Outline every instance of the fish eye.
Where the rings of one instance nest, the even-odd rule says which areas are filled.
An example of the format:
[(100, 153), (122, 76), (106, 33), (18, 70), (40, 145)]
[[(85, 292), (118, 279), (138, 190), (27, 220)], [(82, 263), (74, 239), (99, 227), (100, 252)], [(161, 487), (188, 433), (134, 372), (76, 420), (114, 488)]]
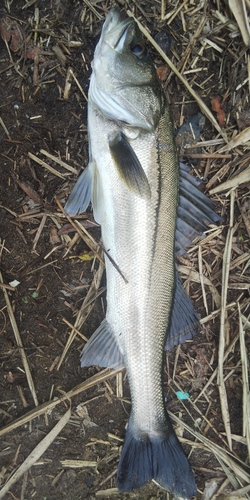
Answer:
[(131, 52), (136, 56), (140, 58), (148, 56), (147, 55), (147, 50), (145, 46), (141, 43), (137, 42), (139, 43), (137, 43), (131, 47)]

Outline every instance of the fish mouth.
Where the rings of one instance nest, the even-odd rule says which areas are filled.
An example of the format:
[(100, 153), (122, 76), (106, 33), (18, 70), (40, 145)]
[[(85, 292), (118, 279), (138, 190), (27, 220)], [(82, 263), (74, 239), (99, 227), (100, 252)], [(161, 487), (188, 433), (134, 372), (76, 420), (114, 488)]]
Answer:
[(103, 26), (102, 34), (100, 40), (102, 46), (103, 42), (107, 43), (110, 47), (118, 52), (121, 52), (124, 46), (130, 26), (135, 22), (132, 18), (128, 18), (122, 19), (120, 11), (116, 8), (112, 8), (107, 17), (105, 22)]

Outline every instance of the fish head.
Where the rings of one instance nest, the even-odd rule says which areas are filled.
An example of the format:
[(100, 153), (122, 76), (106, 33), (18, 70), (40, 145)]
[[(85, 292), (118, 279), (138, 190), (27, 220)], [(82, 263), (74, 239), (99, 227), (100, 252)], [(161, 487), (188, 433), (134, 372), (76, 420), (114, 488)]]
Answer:
[(109, 13), (103, 26), (100, 38), (95, 50), (93, 62), (89, 93), (89, 97), (99, 110), (109, 119), (120, 121), (130, 126), (143, 128), (148, 131), (154, 130), (158, 124), (163, 106), (163, 95), (152, 60), (149, 55), (144, 41), (135, 21), (131, 18), (122, 19), (118, 9), (113, 8)]

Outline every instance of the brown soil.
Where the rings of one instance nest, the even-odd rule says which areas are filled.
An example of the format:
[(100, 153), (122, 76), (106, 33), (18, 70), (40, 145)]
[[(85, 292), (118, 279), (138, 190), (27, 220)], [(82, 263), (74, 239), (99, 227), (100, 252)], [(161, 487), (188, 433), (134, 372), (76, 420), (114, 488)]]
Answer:
[[(98, 260), (85, 260), (93, 256), (87, 245), (79, 239), (70, 252), (66, 254), (66, 244), (75, 234), (58, 235), (58, 228), (65, 224), (54, 197), (64, 204), (77, 177), (39, 151), (44, 150), (72, 166), (79, 172), (88, 162), (86, 115), (87, 104), (81, 89), (87, 93), (93, 51), (99, 35), (102, 23), (87, 4), (75, 0), (27, 2), (18, 0), (12, 3), (5, 1), (5, 9), (0, 12), (0, 101), (1, 117), (8, 133), (0, 123), (1, 156), (0, 219), (2, 250), (1, 262), (2, 282), (7, 285), (17, 279), (20, 283), (15, 290), (7, 291), (30, 368), (39, 405), (59, 397), (100, 371), (96, 368), (80, 369), (79, 356), (85, 341), (77, 334), (58, 370), (57, 366), (71, 330), (63, 320), (72, 324), (99, 266)], [(115, 473), (130, 408), (128, 385), (123, 371), (123, 396), (117, 397), (118, 380), (115, 376), (62, 402), (49, 411), (2, 435), (0, 451), (0, 483), (1, 487), (71, 406), (72, 414), (70, 420), (35, 465), (18, 480), (3, 499), (71, 500), (96, 498), (96, 492), (115, 487)], [(178, 401), (175, 392), (180, 389), (189, 393), (193, 402), (218, 364), (219, 314), (207, 322), (195, 340), (167, 354), (165, 391), (168, 399), (167, 408), (194, 428), (198, 428), (213, 442), (227, 449), (216, 378), (194, 408), (191, 401)], [(35, 406), (6, 306), (5, 295), (0, 290), (0, 420), (3, 428), (30, 412)], [(235, 102), (238, 98), (240, 111), (246, 111), (244, 87), (240, 95), (235, 89), (247, 76), (244, 56), (236, 65), (222, 38), (227, 36), (226, 28), (220, 32), (221, 42), (214, 40), (225, 53), (221, 70), (222, 55), (212, 48), (204, 52), (205, 75), (197, 73), (191, 82), (208, 105), (214, 94), (223, 96), (229, 88), (225, 109), (229, 119), (227, 127), (237, 128)], [(231, 374), (226, 382), (232, 435), (242, 436), (242, 377), (239, 342), (227, 360), (224, 375)], [(212, 452), (198, 447), (197, 440), (193, 447), (183, 443), (196, 477), (200, 496), (207, 480), (215, 479), (220, 486), (226, 478), (224, 470)], [(221, 291), (221, 270), (226, 230), (204, 248), (203, 273), (210, 279), (217, 291)], [(166, 86), (176, 126), (185, 118), (197, 112), (198, 106), (173, 76)], [(234, 268), (230, 275), (228, 303), (239, 300), (244, 314), (248, 315), (250, 274), (245, 262)], [(249, 251), (249, 235), (240, 210), (244, 202), (249, 216), (249, 201), (246, 184), (238, 192), (232, 260)], [(163, 27), (160, 17), (160, 5), (146, 0), (135, 8), (135, 13), (154, 35)], [(205, 309), (200, 286), (191, 279), (186, 284), (202, 318), (217, 308), (214, 292), (206, 285), (208, 313)], [(105, 290), (97, 299), (81, 330), (82, 334), (89, 338), (104, 317)], [(110, 498), (159, 499), (167, 498), (167, 494), (152, 483), (134, 493), (122, 495), (110, 490)], [(180, 58), (187, 45), (179, 13), (171, 25), (172, 53)], [(199, 175), (205, 175), (208, 181), (230, 158), (214, 160), (200, 160), (194, 165)], [(238, 330), (236, 306), (229, 309), (228, 338), (231, 342)], [(97, 461), (97, 467), (71, 468), (61, 464), (63, 460)], [(247, 446), (233, 439), (233, 454), (244, 462), (247, 457)], [(229, 217), (228, 198), (215, 199), (226, 223)], [(182, 264), (198, 271), (197, 249)], [(90, 3), (103, 18), (112, 2)], [(62, 174), (60, 178), (32, 159), (30, 153), (41, 159)], [(215, 139), (217, 133), (207, 121), (203, 134), (203, 140)], [(71, 78), (68, 96), (63, 95), (69, 67), (82, 88)], [(239, 35), (232, 43), (232, 52), (242, 53), (244, 45)], [(196, 31), (200, 18), (185, 14), (191, 30)], [(38, 33), (35, 39), (35, 7), (39, 10)], [(235, 171), (233, 160), (225, 171), (225, 179)], [(100, 239), (99, 228), (87, 229), (96, 240)], [(202, 47), (198, 40), (190, 52), (190, 58)], [(156, 52), (151, 51), (158, 66), (163, 64)], [(209, 80), (205, 87), (198, 87), (209, 76)], [(183, 438), (194, 440), (185, 430)], [(249, 347), (249, 336), (246, 332), (245, 346)], [(104, 493), (97, 493), (97, 498), (108, 498)], [(236, 483), (235, 490), (246, 483)], [(211, 13), (208, 8), (207, 16), (211, 23)], [(105, 276), (100, 285), (105, 287)]]

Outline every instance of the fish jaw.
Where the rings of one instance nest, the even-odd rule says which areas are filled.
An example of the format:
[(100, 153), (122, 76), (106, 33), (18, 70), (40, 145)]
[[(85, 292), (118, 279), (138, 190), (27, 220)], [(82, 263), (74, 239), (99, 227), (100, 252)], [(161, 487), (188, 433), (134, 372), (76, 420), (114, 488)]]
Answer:
[[(108, 45), (111, 48), (119, 51), (121, 45), (121, 49), (124, 43), (124, 39), (122, 39), (123, 36), (128, 27), (133, 24), (133, 19), (129, 18), (121, 19), (121, 14), (119, 10), (113, 7), (109, 12), (103, 25), (101, 35), (98, 43), (95, 50), (94, 60), (95, 58), (94, 64), (98, 64), (98, 60), (102, 57), (102, 48), (104, 43)], [(107, 46), (105, 50), (109, 50)]]
[(103, 114), (108, 119), (123, 123), (133, 127), (139, 127), (148, 131), (154, 131), (158, 124), (161, 114), (164, 100), (154, 66), (145, 48), (145, 56), (141, 59), (134, 54), (132, 50), (135, 44), (145, 44), (135, 23), (131, 18), (120, 21), (120, 15), (116, 9), (112, 9), (105, 22), (100, 39), (96, 47), (92, 67), (89, 92), (89, 99)]
[(152, 84), (155, 82), (159, 85), (155, 70), (151, 60), (148, 54), (141, 60), (132, 53), (131, 48), (137, 43), (145, 44), (140, 32), (136, 24), (132, 18), (127, 18), (122, 20), (118, 10), (114, 8), (110, 12), (105, 21), (100, 38), (95, 50), (92, 65), (92, 69), (95, 74), (100, 86), (110, 91), (125, 86), (133, 86), (137, 84), (141, 86)]

